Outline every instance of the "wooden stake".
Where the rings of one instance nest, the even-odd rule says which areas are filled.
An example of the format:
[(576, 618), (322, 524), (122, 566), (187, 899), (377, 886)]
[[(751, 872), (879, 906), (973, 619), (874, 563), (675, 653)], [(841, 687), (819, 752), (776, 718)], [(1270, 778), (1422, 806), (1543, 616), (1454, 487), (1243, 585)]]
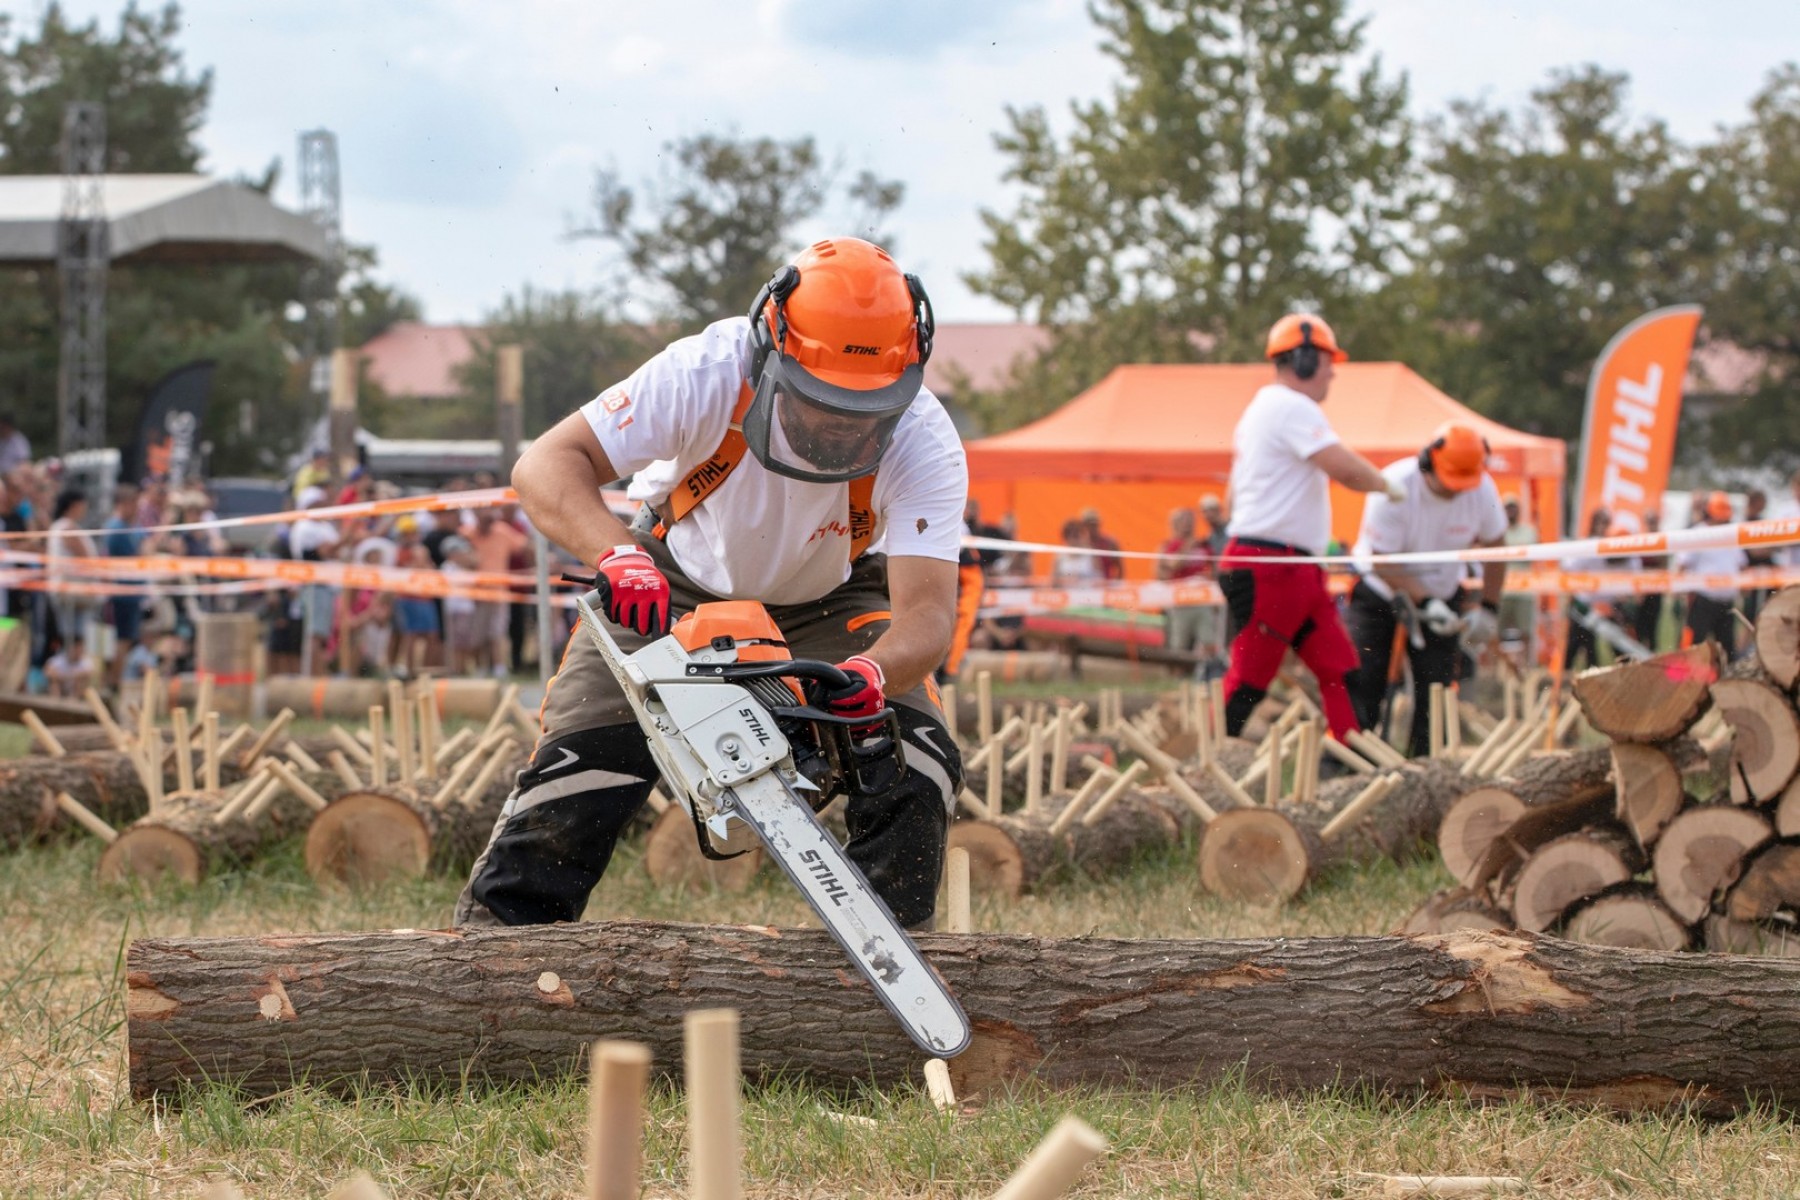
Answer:
[(138, 719), (139, 724), (138, 739), (140, 746), (148, 743), (150, 731), (156, 726), (157, 696), (161, 689), (160, 672), (153, 667), (146, 670), (141, 683), (141, 695)]
[(412, 705), (406, 698), (404, 686), (400, 681), (390, 679), (387, 689), (389, 700), (388, 711), (391, 716), (396, 754), (396, 768), (398, 781), (404, 784), (414, 781), (417, 761), (412, 728)]
[(33, 709), (24, 709), (20, 715), (21, 723), (27, 727), (37, 742), (51, 758), (67, 757), (68, 751)]
[(380, 704), (368, 708), (368, 723), (371, 781), (372, 786), (379, 788), (387, 783), (387, 747), (384, 724), (384, 708)]
[(350, 760), (367, 769), (372, 768), (373, 760), (372, 753), (342, 726), (333, 725), (328, 734)]
[(212, 1183), (202, 1190), (199, 1200), (244, 1200), (243, 1193), (233, 1184), (228, 1181), (220, 1180)]
[(327, 1196), (326, 1200), (388, 1200), (386, 1194), (367, 1173), (360, 1171), (336, 1186)]
[(66, 792), (59, 792), (54, 799), (58, 809), (106, 843), (110, 844), (119, 836), (114, 828)]
[(90, 686), (85, 693), (86, 702), (115, 750), (129, 753), (130, 739), (115, 719), (97, 690)]
[(211, 818), (214, 824), (222, 824), (235, 817), (260, 795), (261, 790), (271, 777), (265, 763), (257, 772), (240, 783), (232, 793), (225, 804), (213, 813)]
[(218, 753), (221, 762), (228, 760), (241, 744), (255, 740), (256, 732), (249, 724), (245, 723), (237, 726), (220, 744)]
[(994, 1196), (993, 1200), (1055, 1200), (1068, 1191), (1087, 1164), (1108, 1150), (1107, 1140), (1075, 1116), (1065, 1116), (1033, 1151), (1010, 1179)]
[(417, 700), (421, 750), (421, 773), (425, 775), (436, 775), (438, 768), (438, 753), (444, 741), (441, 716), (435, 691), (426, 680), (418, 685)]
[(690, 1200), (742, 1200), (741, 1135), (739, 1123), (740, 1060), (738, 1012), (734, 1009), (708, 1009), (687, 1012), (684, 1023), (684, 1071), (689, 1119)]
[(1226, 698), (1222, 679), (1214, 679), (1208, 682), (1211, 701), (1211, 715), (1213, 723), (1212, 733), (1215, 744), (1221, 744), (1228, 736), (1226, 714)]
[(214, 701), (215, 683), (213, 675), (209, 672), (199, 672), (191, 723), (197, 726), (203, 723), (205, 714), (214, 711)]
[(944, 1060), (934, 1058), (927, 1061), (924, 1068), (927, 1095), (938, 1111), (953, 1111), (957, 1103), (947, 1064)]
[(1049, 774), (1049, 789), (1052, 794), (1060, 794), (1067, 790), (1067, 761), (1071, 737), (1070, 731), (1073, 715), (1072, 710), (1062, 709), (1052, 723)]
[(603, 1039), (593, 1043), (590, 1053), (590, 1085), (586, 1150), (586, 1200), (638, 1200), (639, 1194), (644, 1126), (644, 1098), (652, 1061), (652, 1050), (642, 1043)]
[(1377, 803), (1400, 785), (1402, 776), (1396, 774), (1385, 774), (1372, 781), (1335, 815), (1318, 833), (1322, 841), (1331, 841), (1340, 835)]
[(510, 709), (517, 707), (520, 686), (515, 683), (508, 683), (504, 689), (500, 700), (481, 733), (484, 738), (493, 733), (510, 720)]
[(240, 769), (250, 769), (283, 732), (296, 715), (293, 709), (284, 707), (270, 723), (247, 751), (239, 759)]
[(1118, 735), (1144, 759), (1169, 788), (1190, 807), (1203, 822), (1211, 822), (1217, 814), (1207, 801), (1181, 776), (1178, 763), (1148, 742), (1141, 733), (1127, 722), (1122, 722), (1117, 726)]
[(991, 684), (991, 671), (983, 670), (977, 673), (977, 700), (978, 740), (984, 745), (992, 739), (994, 728), (994, 719)]
[(506, 765), (517, 744), (514, 738), (507, 736), (494, 746), (486, 763), (461, 797), (460, 802), (464, 807), (473, 807)]
[(949, 849), (946, 862), (947, 892), (946, 933), (972, 933), (970, 858), (967, 848), (957, 846)]
[(957, 800), (972, 817), (977, 820), (990, 820), (990, 815), (985, 803), (965, 785), (958, 793)]
[(655, 787), (646, 795), (646, 803), (658, 816), (671, 807), (671, 802)]
[(1141, 759), (1134, 762), (1114, 778), (1112, 782), (1082, 817), (1083, 825), (1090, 826), (1095, 825), (1103, 814), (1151, 768)]
[(1445, 707), (1445, 752), (1448, 757), (1460, 759), (1462, 748), (1462, 704), (1457, 697), (1457, 688), (1453, 685), (1447, 692)]
[(275, 775), (273, 770), (276, 760), (270, 759), (265, 761), (269, 769), (262, 777), (262, 782), (256, 792), (241, 809), (243, 819), (247, 821), (256, 821), (260, 819), (283, 789), (282, 781)]
[(478, 736), (473, 728), (465, 726), (450, 738), (442, 740), (434, 755), (435, 772), (442, 772), (478, 740)]
[(1428, 714), (1428, 757), (1436, 758), (1442, 756), (1446, 742), (1444, 701), (1445, 689), (1441, 682), (1434, 682), (1429, 685), (1427, 696)]
[(482, 758), (482, 752), (478, 750), (466, 755), (458, 761), (437, 791), (432, 796), (429, 803), (440, 808), (449, 802), (451, 798), (459, 794), (468, 778), (480, 765)]
[(1358, 773), (1372, 773), (1376, 771), (1376, 766), (1347, 746), (1338, 741), (1336, 737), (1327, 733), (1321, 743), (1321, 748), (1345, 766)]
[(219, 733), (220, 715), (215, 711), (207, 711), (202, 720), (202, 786), (208, 791), (215, 792), (220, 790), (220, 742)]
[(324, 771), (325, 767), (316, 760), (298, 743), (290, 742), (284, 749), (283, 753), (292, 764), (302, 770), (313, 773), (319, 773)]
[(1217, 760), (1206, 763), (1205, 768), (1219, 786), (1229, 794), (1241, 807), (1254, 808), (1259, 806), (1257, 800), (1231, 776)]
[(160, 809), (164, 801), (163, 778), (163, 748), (161, 732), (153, 726), (148, 731), (147, 738), (141, 750), (147, 794), (148, 810), (153, 813)]
[(1352, 748), (1378, 766), (1405, 766), (1407, 759), (1384, 740), (1373, 734), (1362, 730), (1350, 730), (1346, 738)]
[(1361, 1173), (1361, 1177), (1382, 1183), (1381, 1195), (1388, 1196), (1482, 1197), (1527, 1190), (1522, 1178), (1508, 1176), (1389, 1175), (1376, 1173)]
[(1309, 718), (1302, 726), (1302, 736), (1297, 753), (1296, 768), (1298, 776), (1295, 787), (1295, 796), (1300, 803), (1308, 804), (1315, 798), (1319, 778), (1321, 733), (1319, 724)]
[(335, 772), (348, 788), (359, 791), (365, 784), (342, 751), (333, 750), (326, 757), (331, 770)]
[(297, 774), (287, 763), (271, 758), (268, 762), (269, 771), (294, 795), (316, 811), (322, 811), (329, 806), (329, 802), (315, 789)]
[(194, 789), (195, 779), (190, 742), (189, 716), (185, 708), (177, 707), (171, 710), (172, 735), (178, 788), (182, 793), (191, 793)]
[(1268, 739), (1267, 767), (1265, 771), (1264, 788), (1264, 807), (1274, 808), (1282, 795), (1282, 772), (1284, 736), (1273, 736)]
[(1025, 813), (1036, 814), (1042, 806), (1043, 764), (1043, 730), (1041, 725), (1033, 724), (1029, 732), (1027, 749)]
[(1082, 813), (1087, 805), (1110, 781), (1117, 778), (1119, 774), (1101, 764), (1101, 769), (1092, 772), (1082, 786), (1064, 807), (1049, 827), (1049, 833), (1057, 837), (1067, 830)]

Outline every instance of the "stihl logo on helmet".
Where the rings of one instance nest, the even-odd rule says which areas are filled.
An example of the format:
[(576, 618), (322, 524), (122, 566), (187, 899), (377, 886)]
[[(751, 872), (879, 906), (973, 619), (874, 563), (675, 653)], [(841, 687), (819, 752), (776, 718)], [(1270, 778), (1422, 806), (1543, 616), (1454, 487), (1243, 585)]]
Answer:
[(843, 352), (847, 354), (870, 356), (878, 356), (881, 352), (878, 347), (867, 345), (846, 344), (843, 348)]

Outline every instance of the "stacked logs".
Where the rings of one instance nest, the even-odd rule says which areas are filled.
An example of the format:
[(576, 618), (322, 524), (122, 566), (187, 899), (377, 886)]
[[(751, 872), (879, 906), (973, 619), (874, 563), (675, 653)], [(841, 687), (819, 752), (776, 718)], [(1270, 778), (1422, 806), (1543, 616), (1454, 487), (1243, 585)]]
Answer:
[(1536, 756), (1513, 774), (1466, 794), (1445, 814), (1438, 845), (1459, 887), (1434, 897), (1408, 922), (1408, 930), (1517, 928), (1610, 945), (1667, 950), (1697, 948), (1783, 954), (1800, 952), (1792, 931), (1800, 915), (1800, 723), (1792, 691), (1800, 670), (1800, 588), (1788, 588), (1768, 603), (1756, 623), (1757, 662), (1724, 669), (1712, 643), (1634, 663), (1590, 671), (1575, 679), (1573, 692), (1590, 726), (1610, 739), (1611, 745), (1568, 755)]

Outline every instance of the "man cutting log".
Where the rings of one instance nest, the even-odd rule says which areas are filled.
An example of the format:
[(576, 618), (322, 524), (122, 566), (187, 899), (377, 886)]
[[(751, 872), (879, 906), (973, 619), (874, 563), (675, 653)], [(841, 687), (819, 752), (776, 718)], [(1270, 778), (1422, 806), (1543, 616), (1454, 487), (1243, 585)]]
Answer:
[[(671, 614), (716, 599), (764, 602), (794, 656), (836, 662), (852, 682), (820, 698), (840, 717), (872, 716), (891, 704), (898, 716), (907, 768), (892, 787), (849, 799), (847, 852), (903, 926), (920, 927), (933, 919), (951, 805), (961, 782), (961, 764), (928, 678), (950, 647), (967, 476), (964, 451), (941, 404), (921, 383), (934, 332), (930, 305), (921, 283), (870, 242), (841, 237), (811, 245), (764, 286), (746, 318), (726, 319), (672, 345), (534, 441), (512, 476), (528, 517), (548, 538), (596, 566), (596, 590), (616, 641), (629, 653), (668, 631)], [(578, 919), (621, 834), (659, 775), (644, 734), (591, 638), (573, 636), (541, 709), (542, 734), (456, 907), (457, 924), (527, 924)], [(602, 503), (600, 486), (627, 475), (642, 510), (629, 530)]]
[(1505, 577), (1504, 563), (1486, 563), (1479, 597), (1465, 588), (1465, 565), (1455, 561), (1375, 565), (1367, 561), (1374, 555), (1435, 551), (1449, 552), (1502, 544), (1508, 527), (1507, 515), (1492, 477), (1486, 471), (1488, 443), (1471, 424), (1452, 422), (1443, 425), (1416, 458), (1393, 463), (1382, 471), (1391, 488), (1366, 502), (1355, 548), (1360, 577), (1351, 594), (1347, 621), (1360, 663), (1349, 684), (1359, 722), (1366, 727), (1377, 725), (1386, 691), (1397, 627), (1408, 605), (1417, 619), (1405, 640), (1415, 693), (1408, 754), (1418, 757), (1429, 753), (1430, 685), (1453, 683), (1461, 659), (1460, 642), (1476, 647), (1492, 642), (1498, 631), (1498, 610)]

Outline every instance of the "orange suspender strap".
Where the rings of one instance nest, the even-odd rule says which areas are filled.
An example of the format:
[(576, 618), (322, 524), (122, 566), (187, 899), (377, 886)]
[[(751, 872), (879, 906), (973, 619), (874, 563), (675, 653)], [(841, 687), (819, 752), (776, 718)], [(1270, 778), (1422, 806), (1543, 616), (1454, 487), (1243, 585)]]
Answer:
[[(746, 382), (740, 386), (740, 394), (733, 411), (731, 422), (718, 448), (707, 460), (696, 466), (667, 499), (659, 526), (660, 532), (683, 519), (725, 481), (746, 456), (748, 446), (741, 428), (755, 394)], [(872, 473), (849, 482), (849, 522), (852, 540), (850, 559), (854, 561), (865, 553), (874, 536), (876, 523), (872, 499), (876, 475)]]

